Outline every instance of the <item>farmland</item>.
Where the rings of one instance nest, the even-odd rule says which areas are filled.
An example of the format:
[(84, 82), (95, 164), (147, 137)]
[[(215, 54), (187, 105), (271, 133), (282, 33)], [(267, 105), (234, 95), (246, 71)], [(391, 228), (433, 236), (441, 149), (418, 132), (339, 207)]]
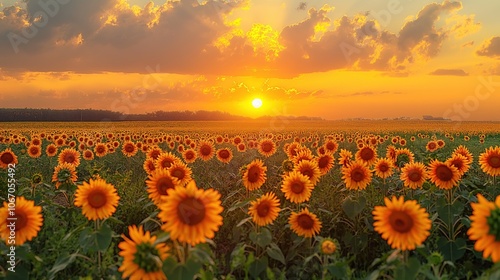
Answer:
[[(475, 279), (494, 279), (500, 277), (500, 178), (500, 123), (475, 122), (371, 121), (292, 121), (277, 118), (268, 121), (222, 122), (0, 123), (0, 200), (5, 203), (0, 213), (1, 223), (0, 264), (2, 276), (24, 279), (120, 279), (126, 276), (155, 279), (242, 279)], [(14, 250), (11, 245), (7, 220), (8, 215), (18, 218)], [(17, 215), (10, 215), (8, 201), (15, 196)], [(15, 256), (13, 265), (9, 261), (13, 251)]]

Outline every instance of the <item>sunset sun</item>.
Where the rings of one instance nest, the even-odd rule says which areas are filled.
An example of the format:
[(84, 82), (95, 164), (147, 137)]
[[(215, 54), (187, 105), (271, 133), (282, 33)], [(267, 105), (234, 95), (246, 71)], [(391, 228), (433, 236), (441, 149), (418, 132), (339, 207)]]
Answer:
[(261, 99), (259, 98), (255, 98), (254, 100), (253, 98), (252, 105), (253, 107), (257, 109), (261, 107), (263, 103)]

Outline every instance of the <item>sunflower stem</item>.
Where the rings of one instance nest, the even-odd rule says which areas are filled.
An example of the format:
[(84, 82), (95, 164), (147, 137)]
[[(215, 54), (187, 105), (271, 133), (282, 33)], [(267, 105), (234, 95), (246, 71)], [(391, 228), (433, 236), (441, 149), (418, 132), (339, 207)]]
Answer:
[[(101, 254), (100, 250), (97, 250), (97, 256), (98, 272), (100, 275), (101, 271), (101, 262), (102, 262), (101, 258)], [(100, 227), (99, 219), (96, 219), (95, 222), (95, 228), (96, 232), (99, 231)]]

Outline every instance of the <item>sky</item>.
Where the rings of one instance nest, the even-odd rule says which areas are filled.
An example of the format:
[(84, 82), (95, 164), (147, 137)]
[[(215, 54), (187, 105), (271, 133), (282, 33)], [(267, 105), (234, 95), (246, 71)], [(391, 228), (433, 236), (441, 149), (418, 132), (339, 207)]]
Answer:
[[(138, 0), (0, 0), (0, 108), (102, 109), (130, 113), (144, 113), (157, 111), (196, 110), (221, 111), (249, 117), (268, 115), (286, 115), (320, 117), (331, 120), (355, 118), (421, 118), (424, 114), (460, 121), (500, 121), (498, 106), (500, 102), (500, 27), (500, 1), (447, 1), (391, 0), (355, 1), (207, 0), (154, 1)], [(251, 101), (257, 98), (262, 99), (262, 107), (254, 108)]]

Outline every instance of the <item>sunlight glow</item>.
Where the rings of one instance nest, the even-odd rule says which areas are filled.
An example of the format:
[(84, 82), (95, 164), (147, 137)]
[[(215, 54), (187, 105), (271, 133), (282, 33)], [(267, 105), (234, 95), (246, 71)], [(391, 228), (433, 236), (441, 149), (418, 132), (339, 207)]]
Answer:
[(263, 104), (261, 99), (257, 98), (255, 98), (252, 102), (252, 106), (255, 108), (260, 108), (262, 105)]

